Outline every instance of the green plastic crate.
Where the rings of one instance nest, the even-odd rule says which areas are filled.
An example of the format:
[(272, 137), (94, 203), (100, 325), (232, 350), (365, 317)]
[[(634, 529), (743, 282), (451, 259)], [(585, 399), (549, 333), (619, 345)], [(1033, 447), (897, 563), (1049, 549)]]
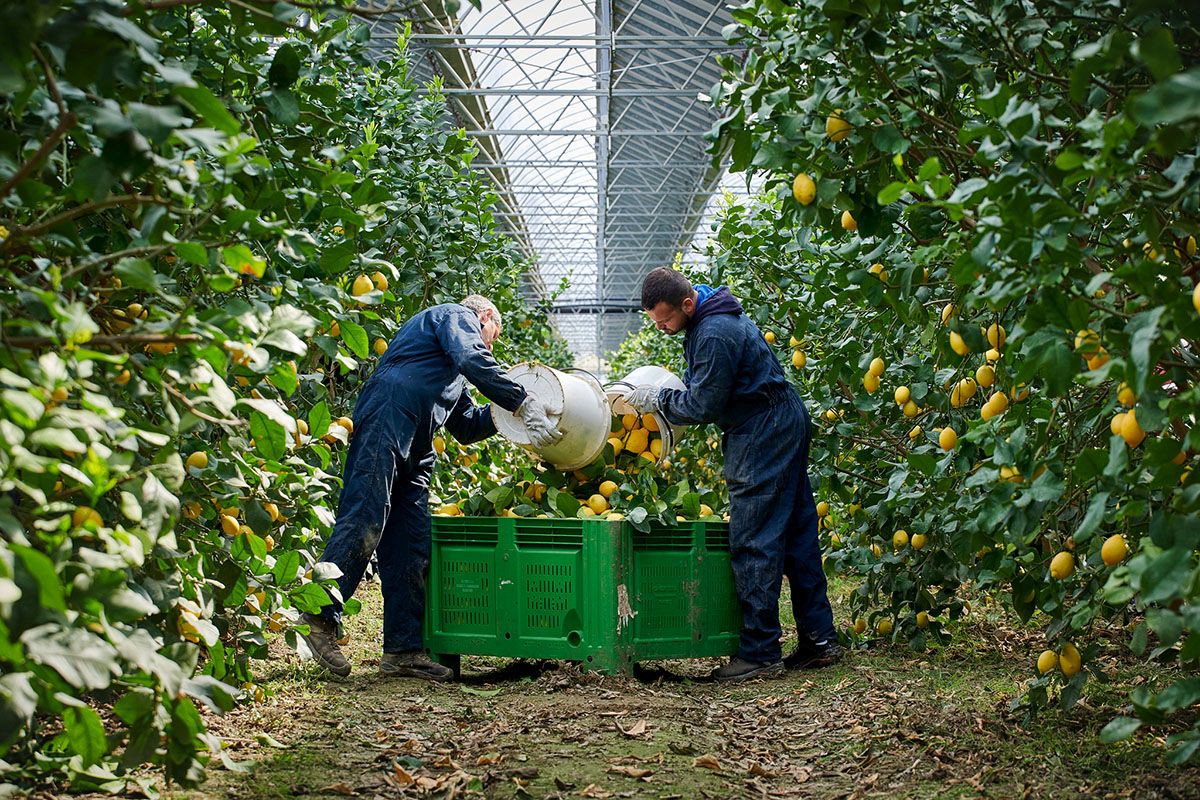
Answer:
[(729, 563), (727, 524), (702, 522), (656, 527), (647, 533), (636, 532), (629, 523), (598, 520), (434, 517), (424, 637), (428, 651), (451, 666), (464, 654), (580, 661), (585, 668), (608, 672), (628, 671), (639, 660), (729, 655), (736, 652), (740, 619)]

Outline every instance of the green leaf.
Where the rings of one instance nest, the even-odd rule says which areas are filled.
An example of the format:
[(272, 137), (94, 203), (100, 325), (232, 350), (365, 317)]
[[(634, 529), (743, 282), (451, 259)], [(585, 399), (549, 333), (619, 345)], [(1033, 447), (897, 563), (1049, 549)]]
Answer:
[(341, 338), (358, 358), (363, 359), (368, 357), (370, 344), (368, 336), (364, 328), (359, 324), (345, 318), (339, 323)]
[(1134, 369), (1134, 381), (1131, 385), (1135, 394), (1140, 395), (1145, 391), (1148, 378), (1155, 365), (1151, 352), (1157, 338), (1159, 322), (1167, 309), (1163, 306), (1159, 306), (1150, 310), (1134, 315), (1126, 326), (1126, 331), (1130, 337), (1130, 356)]
[(69, 707), (63, 710), (63, 720), (64, 730), (73, 752), (80, 757), (85, 767), (97, 763), (108, 751), (104, 727), (98, 714), (89, 707)]
[(161, 287), (158, 276), (149, 261), (142, 259), (135, 259), (129, 258), (120, 260), (114, 269), (114, 273), (127, 287), (154, 293), (159, 291)]
[(275, 461), (281, 460), (286, 453), (287, 445), (287, 433), (281, 425), (270, 419), (264, 414), (256, 411), (251, 414), (249, 426), (251, 435), (255, 441), (255, 449), (265, 458)]
[(73, 628), (62, 628), (56, 623), (47, 623), (28, 630), (20, 638), (31, 661), (44, 665), (56, 671), (68, 684), (79, 689), (96, 690), (107, 688), (121, 671), (117, 658), (117, 652), (110, 644), (85, 630)]
[(53, 611), (66, 611), (66, 601), (63, 587), (55, 564), (48, 556), (41, 552), (20, 544), (13, 543), (9, 546), (17, 559), (14, 577), (21, 589), (23, 595), (36, 596), (41, 607)]
[(175, 245), (175, 249), (178, 256), (186, 262), (197, 266), (208, 267), (208, 251), (202, 244), (195, 242), (181, 242)]
[(295, 580), (301, 563), (299, 553), (289, 549), (278, 556), (271, 572), (278, 586), (286, 586)]
[(1135, 56), (1143, 61), (1150, 70), (1156, 81), (1162, 81), (1181, 70), (1182, 66), (1172, 34), (1168, 28), (1160, 26), (1148, 29), (1134, 42), (1133, 49)]
[(1171, 125), (1200, 118), (1200, 66), (1186, 72), (1173, 75), (1133, 101), (1132, 105), (1134, 118), (1147, 125)]
[(273, 119), (281, 125), (289, 127), (295, 124), (299, 119), (299, 107), (294, 93), (287, 89), (277, 89), (263, 95), (263, 102)]
[(175, 87), (175, 92), (186, 105), (203, 118), (211, 126), (230, 136), (236, 135), (240, 131), (240, 127), (238, 123), (225, 106), (209, 89), (200, 85)]
[(262, 279), (265, 269), (266, 263), (264, 259), (257, 257), (244, 243), (222, 248), (221, 258), (223, 263), (235, 272), (245, 275), (252, 275), (256, 278)]
[(1089, 504), (1088, 510), (1073, 535), (1073, 539), (1077, 542), (1083, 542), (1089, 538), (1103, 520), (1105, 515), (1109, 492), (1099, 492), (1094, 495)]
[(311, 436), (318, 438), (328, 432), (332, 417), (327, 405), (323, 399), (313, 406), (308, 415), (309, 431)]
[(298, 47), (294, 43), (286, 42), (277, 49), (268, 72), (268, 80), (273, 87), (284, 88), (291, 86), (298, 78), (301, 65), (301, 58)]
[(1110, 744), (1126, 739), (1133, 735), (1142, 725), (1141, 721), (1135, 718), (1124, 716), (1119, 716), (1110, 721), (1101, 731), (1099, 737), (1102, 742)]

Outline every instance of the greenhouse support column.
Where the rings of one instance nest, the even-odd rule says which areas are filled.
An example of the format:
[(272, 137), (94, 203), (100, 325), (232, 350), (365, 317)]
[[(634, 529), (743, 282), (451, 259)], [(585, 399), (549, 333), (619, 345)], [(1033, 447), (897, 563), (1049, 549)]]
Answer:
[[(596, 152), (597, 168), (597, 227), (596, 234), (597, 282), (596, 286), (597, 300), (602, 303), (607, 299), (605, 295), (606, 277), (606, 244), (609, 143), (609, 113), (611, 94), (611, 73), (613, 42), (612, 37), (612, 17), (611, 0), (597, 0), (596, 12), (598, 45), (596, 52), (597, 96), (596, 114), (598, 131)], [(601, 368), (603, 356), (602, 346), (606, 324), (605, 315), (601, 314), (596, 316), (595, 333), (596, 339), (594, 351), (597, 357), (597, 371), (604, 372)]]

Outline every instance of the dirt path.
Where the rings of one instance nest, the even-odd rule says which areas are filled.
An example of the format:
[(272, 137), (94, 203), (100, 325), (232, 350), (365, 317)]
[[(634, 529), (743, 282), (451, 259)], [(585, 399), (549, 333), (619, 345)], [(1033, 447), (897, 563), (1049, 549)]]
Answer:
[(365, 594), (366, 612), (351, 621), (353, 674), (347, 681), (327, 682), (311, 666), (283, 649), (265, 677), (269, 700), (211, 721), (214, 731), (228, 738), (230, 757), (254, 766), (246, 774), (215, 769), (202, 791), (178, 795), (186, 798), (469, 796), (505, 798), (1012, 797), (1200, 797), (1200, 768), (1171, 768), (1148, 738), (1112, 746), (1100, 744), (1095, 734), (1112, 715), (1122, 695), (1092, 695), (1069, 714), (1051, 710), (1026, 729), (1008, 714), (1009, 702), (1027, 675), (1032, 632), (1000, 631), (983, 623), (971, 647), (957, 645), (932, 655), (891, 648), (854, 653), (834, 668), (734, 686), (712, 684), (703, 679), (713, 662), (668, 662), (641, 679), (584, 674), (572, 665), (505, 662), (480, 658), (464, 659), (465, 682), (445, 685), (375, 677), (378, 654), (378, 591), (374, 586)]

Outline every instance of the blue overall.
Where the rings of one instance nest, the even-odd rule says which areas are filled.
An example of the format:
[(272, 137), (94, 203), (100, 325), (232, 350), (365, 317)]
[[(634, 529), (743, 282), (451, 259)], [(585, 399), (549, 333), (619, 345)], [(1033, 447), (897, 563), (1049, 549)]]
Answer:
[[(358, 396), (353, 414), (355, 427), (346, 462), (336, 521), (321, 560), (338, 565), (343, 575), (337, 580), (342, 598), (349, 599), (358, 587), (372, 554), (377, 552), (383, 599), (383, 649), (386, 654), (412, 652), (422, 649), (422, 621), (425, 605), (425, 577), (430, 558), (431, 526), (429, 507), (429, 483), (435, 456), (431, 445), (435, 430), (444, 426), (460, 443), (472, 443), (496, 433), (489, 406), (476, 406), (469, 397), (467, 380), (498, 405), (513, 411), (525, 400), (525, 389), (506, 377), (483, 342), (478, 316), (460, 304), (443, 304), (418, 313), (401, 327)], [(321, 614), (334, 622), (340, 619), (343, 604), (335, 599)]]
[(741, 305), (726, 288), (697, 287), (699, 303), (685, 330), (686, 390), (663, 390), (659, 398), (664, 415), (672, 424), (717, 424), (723, 432), (724, 470), (730, 497), (730, 540), (732, 568), (743, 617), (738, 657), (756, 663), (772, 663), (781, 659), (779, 601), (783, 574), (788, 576), (801, 648), (837, 640), (818, 540), (818, 519), (808, 474), (811, 428), (809, 415), (800, 397), (787, 381), (779, 363), (757, 326), (742, 313)]

